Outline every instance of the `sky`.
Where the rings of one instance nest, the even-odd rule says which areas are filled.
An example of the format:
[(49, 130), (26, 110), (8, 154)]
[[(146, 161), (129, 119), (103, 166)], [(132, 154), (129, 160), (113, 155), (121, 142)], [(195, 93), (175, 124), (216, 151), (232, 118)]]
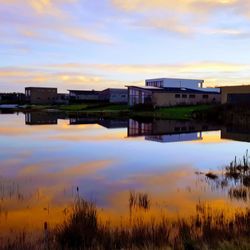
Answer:
[(169, 77), (184, 78), (204, 79), (207, 86), (250, 84), (250, 0), (96, 0), (0, 0), (0, 92), (23, 92), (25, 86), (44, 86), (58, 87), (58, 91), (65, 92), (69, 89), (103, 89), (107, 87), (123, 87), (127, 85), (142, 85), (147, 78)]

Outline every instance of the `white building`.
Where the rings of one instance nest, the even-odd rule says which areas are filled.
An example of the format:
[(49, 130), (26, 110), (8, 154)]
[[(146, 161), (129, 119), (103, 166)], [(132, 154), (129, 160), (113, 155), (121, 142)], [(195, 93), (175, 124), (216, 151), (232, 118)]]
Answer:
[(185, 88), (199, 90), (219, 93), (221, 89), (217, 88), (203, 88), (204, 80), (196, 79), (189, 79), (169, 78), (157, 78), (155, 79), (149, 79), (145, 80), (145, 85), (148, 86), (162, 88)]

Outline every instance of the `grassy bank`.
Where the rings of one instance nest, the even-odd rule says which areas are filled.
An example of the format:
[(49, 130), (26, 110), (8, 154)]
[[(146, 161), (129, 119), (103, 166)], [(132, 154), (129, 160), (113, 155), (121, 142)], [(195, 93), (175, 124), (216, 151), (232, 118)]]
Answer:
[(154, 109), (145, 109), (141, 108), (140, 110), (136, 109), (129, 109), (128, 105), (122, 104), (111, 104), (89, 103), (84, 103), (80, 104), (60, 105), (46, 106), (37, 105), (27, 106), (24, 111), (37, 111), (55, 110), (71, 114), (77, 113), (81, 113), (83, 115), (92, 116), (97, 117), (95, 116), (100, 116), (108, 118), (115, 118), (119, 117), (126, 118), (149, 118), (166, 119), (185, 120), (192, 119), (194, 113), (197, 113), (209, 110), (212, 106), (208, 105), (184, 106), (171, 107)]

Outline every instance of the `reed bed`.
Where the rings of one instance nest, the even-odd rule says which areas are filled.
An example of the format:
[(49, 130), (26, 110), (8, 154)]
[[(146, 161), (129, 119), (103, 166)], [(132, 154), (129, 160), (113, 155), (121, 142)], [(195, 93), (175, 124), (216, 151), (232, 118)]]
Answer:
[(145, 220), (143, 216), (135, 218), (130, 224), (126, 225), (121, 224), (117, 226), (112, 225), (110, 221), (104, 221), (100, 219), (98, 210), (94, 203), (86, 201), (82, 198), (78, 198), (73, 206), (71, 214), (66, 221), (48, 232), (35, 241), (31, 241), (26, 233), (24, 233), (13, 239), (1, 243), (0, 250), (7, 250), (14, 249), (18, 250), (31, 249), (37, 250), (44, 249), (66, 249), (64, 250), (83, 249), (93, 250), (128, 249), (181, 249), (179, 250), (194, 249), (250, 249), (250, 209), (238, 210), (229, 218), (223, 211), (213, 210), (209, 205), (198, 203), (196, 207), (196, 212), (188, 219), (179, 218), (174, 221), (169, 221), (163, 214), (149, 220)]

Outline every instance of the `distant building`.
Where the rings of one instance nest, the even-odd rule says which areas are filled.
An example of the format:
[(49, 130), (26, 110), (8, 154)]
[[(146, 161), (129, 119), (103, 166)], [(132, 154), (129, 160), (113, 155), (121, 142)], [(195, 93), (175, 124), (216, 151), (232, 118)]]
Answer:
[(250, 85), (243, 85), (241, 86), (226, 86), (221, 87), (221, 103), (224, 104), (228, 103), (231, 104), (250, 104)]
[(109, 88), (100, 92), (99, 96), (99, 100), (111, 103), (128, 103), (128, 90), (126, 89), (113, 88)]
[(22, 93), (0, 93), (0, 103), (5, 104), (19, 104), (25, 102), (25, 95)]
[(56, 104), (68, 104), (69, 102), (69, 94), (62, 93), (58, 93), (57, 96), (56, 100)]
[(69, 92), (69, 97), (70, 101), (98, 101), (99, 99), (99, 95), (100, 91), (90, 90), (68, 90)]
[(52, 104), (56, 103), (57, 95), (57, 88), (38, 87), (26, 87), (25, 90), (26, 101), (30, 103), (31, 104)]
[(199, 104), (220, 103), (220, 88), (204, 88), (203, 86), (204, 80), (187, 79), (167, 78), (157, 78), (155, 79), (151, 79), (145, 80), (145, 87), (133, 86), (128, 86), (128, 102), (130, 106), (141, 104), (151, 105), (154, 107), (163, 107), (179, 105), (192, 105)]
[(220, 93), (214, 92), (204, 91), (203, 89), (197, 90), (199, 89), (192, 89), (181, 87), (182, 88), (172, 87), (165, 87), (163, 88), (146, 86), (144, 87), (132, 86), (128, 86), (129, 100), (129, 105), (134, 106), (140, 104), (152, 105), (154, 107), (164, 107), (180, 105), (190, 105), (203, 104), (220, 103)]

